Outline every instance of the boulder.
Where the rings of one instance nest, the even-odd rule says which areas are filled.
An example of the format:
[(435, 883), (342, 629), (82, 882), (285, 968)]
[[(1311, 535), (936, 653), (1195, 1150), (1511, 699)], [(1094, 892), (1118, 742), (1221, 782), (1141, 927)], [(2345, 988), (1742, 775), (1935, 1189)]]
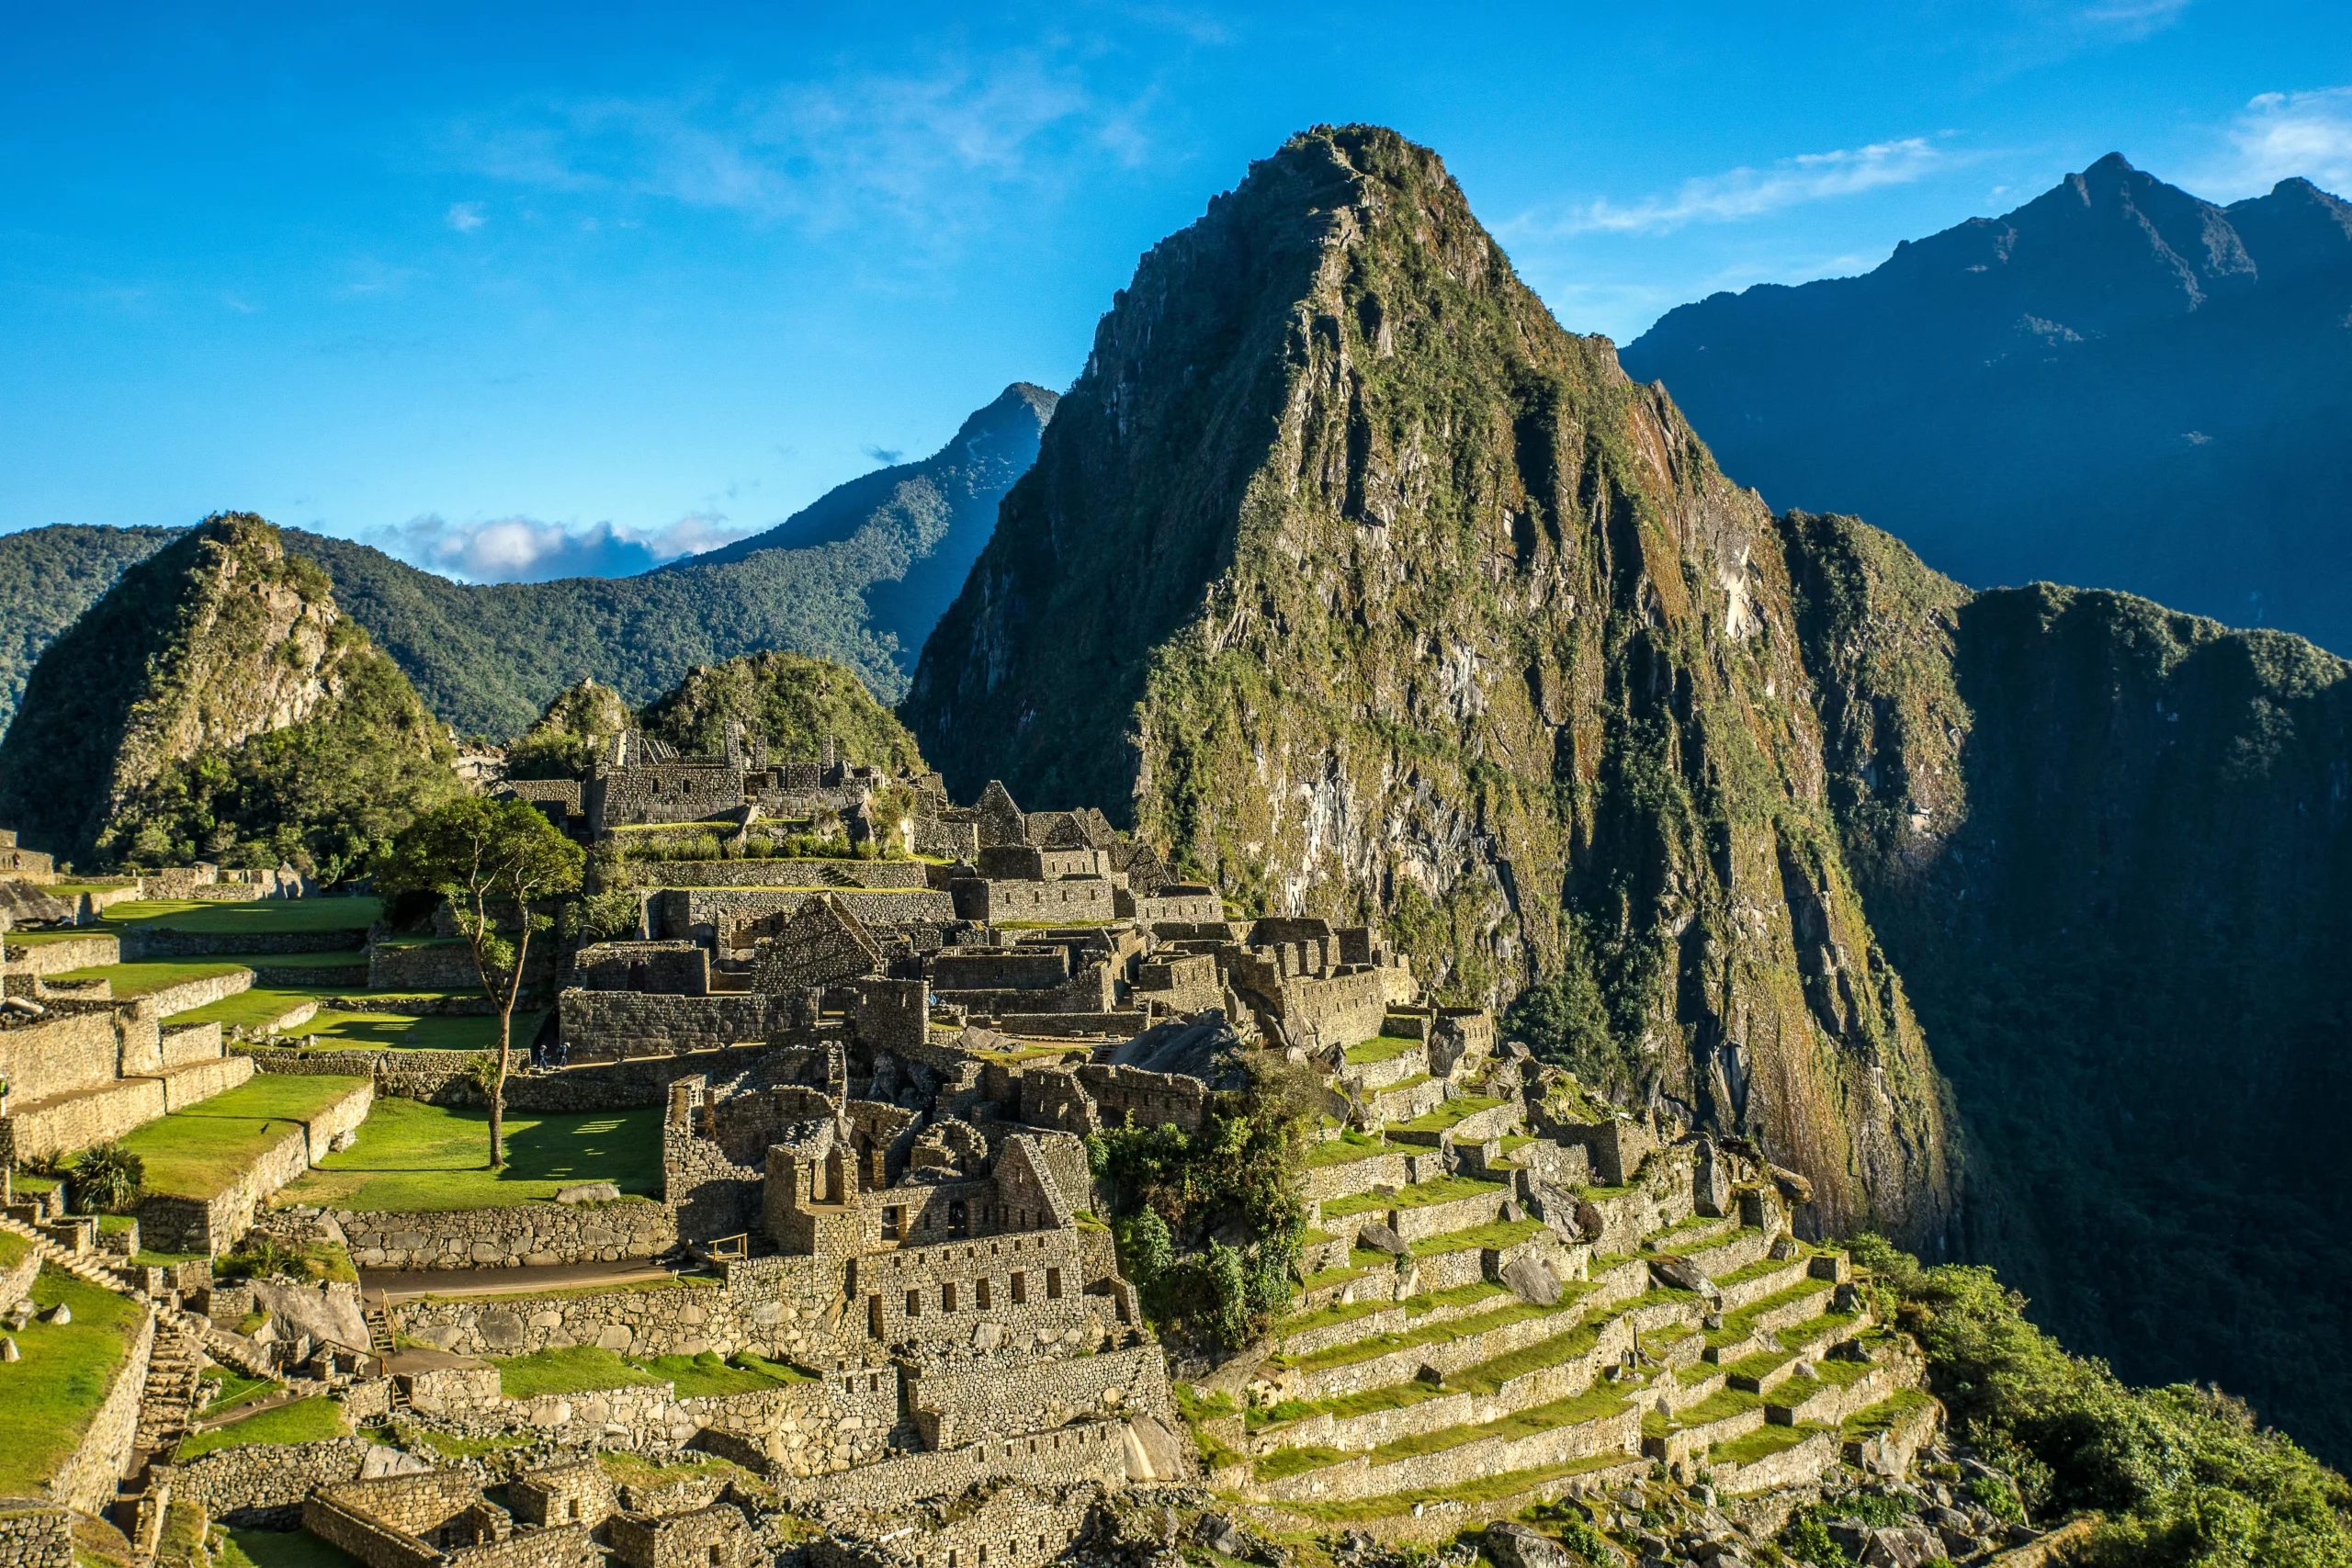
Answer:
[(575, 1204), (605, 1201), (618, 1199), (621, 1195), (616, 1185), (608, 1180), (569, 1185), (560, 1189), (555, 1197), (555, 1202), (565, 1204)]
[(1357, 1245), (1365, 1248), (1385, 1252), (1393, 1256), (1402, 1257), (1409, 1253), (1409, 1246), (1385, 1223), (1374, 1222), (1361, 1227), (1357, 1236)]
[(1768, 1165), (1767, 1169), (1776, 1188), (1792, 1203), (1809, 1203), (1812, 1199), (1812, 1189), (1809, 1179), (1798, 1173), (1777, 1165)]
[(13, 1337), (0, 1336), (0, 1362), (13, 1363), (22, 1359), (20, 1349)]
[(1536, 1305), (1548, 1306), (1557, 1303), (1562, 1284), (1548, 1263), (1532, 1254), (1522, 1253), (1505, 1266), (1500, 1274), (1500, 1282), (1525, 1301)]
[(360, 1479), (377, 1479), (391, 1476), (431, 1473), (435, 1468), (431, 1462), (420, 1457), (381, 1445), (370, 1445), (363, 1457)]
[(1559, 1542), (1529, 1527), (1510, 1521), (1497, 1520), (1487, 1527), (1483, 1541), (1485, 1554), (1499, 1568), (1579, 1568), (1580, 1561)]
[(1204, 1511), (1196, 1520), (1193, 1533), (1197, 1543), (1226, 1557), (1243, 1558), (1249, 1554), (1249, 1545), (1232, 1521), (1218, 1514)]
[(307, 1337), (315, 1346), (331, 1344), (351, 1351), (365, 1352), (371, 1350), (371, 1341), (356, 1292), (347, 1286), (338, 1292), (324, 1285), (315, 1287), (272, 1284), (257, 1281), (251, 1286), (255, 1306), (268, 1314), (282, 1337)]
[(1681, 1256), (1653, 1257), (1649, 1261), (1650, 1273), (1661, 1282), (1671, 1287), (1695, 1292), (1711, 1302), (1721, 1300), (1721, 1292), (1712, 1280), (1693, 1262)]
[(68, 1325), (74, 1320), (69, 1305), (61, 1302), (47, 1314), (46, 1321), (54, 1325)]

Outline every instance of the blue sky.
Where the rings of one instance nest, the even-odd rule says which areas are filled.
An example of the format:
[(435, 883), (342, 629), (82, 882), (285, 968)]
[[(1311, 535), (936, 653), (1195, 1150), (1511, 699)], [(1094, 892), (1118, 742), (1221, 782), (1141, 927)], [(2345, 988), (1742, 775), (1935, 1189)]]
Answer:
[(1073, 3), (1029, 7), (461, 6), (95, 8), (8, 3), (0, 84), (0, 531), (53, 523), (184, 524), (220, 507), (383, 544), (422, 564), (475, 578), (627, 570), (763, 527), (891, 454), (926, 454), (1011, 379), (1066, 387), (1136, 256), (1302, 126), (1376, 119), (1438, 148), (1525, 276), (1569, 328), (1631, 339), (1668, 307), (1720, 288), (1865, 271), (1900, 241), (2016, 205), (2109, 151), (2217, 200), (2255, 193), (2291, 172), (2352, 189), (2352, 7), (2187, 0), (1993, 0), (1931, 5), (1200, 7)]

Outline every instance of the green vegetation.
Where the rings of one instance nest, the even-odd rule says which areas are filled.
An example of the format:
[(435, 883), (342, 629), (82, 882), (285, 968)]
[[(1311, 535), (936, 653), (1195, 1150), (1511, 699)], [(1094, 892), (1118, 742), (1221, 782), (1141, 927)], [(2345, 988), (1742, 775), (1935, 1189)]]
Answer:
[[(143, 899), (112, 904), (100, 917), (106, 928), (125, 927), (220, 935), (270, 935), (337, 931), (354, 932), (353, 947), (357, 947), (359, 936), (381, 916), (382, 901), (375, 897), (279, 898), (231, 902), (198, 900)], [(267, 963), (301, 962), (305, 955), (270, 955)], [(347, 953), (338, 961), (350, 962)]]
[(220, 1526), (213, 1529), (217, 1545), (212, 1561), (215, 1568), (358, 1568), (357, 1560), (304, 1529), (284, 1531)]
[(1390, 1152), (1390, 1145), (1380, 1136), (1346, 1130), (1338, 1138), (1313, 1143), (1302, 1162), (1303, 1168), (1310, 1169), (1350, 1163)]
[[(1091, 1168), (1111, 1195), (1111, 1224), (1123, 1269), (1136, 1284), (1147, 1307), (1166, 1330), (1235, 1348), (1261, 1331), (1293, 1301), (1306, 1218), (1296, 1177), (1325, 1096), (1313, 1069), (1267, 1057), (1251, 1061), (1252, 1080), (1247, 1091), (1222, 1095), (1200, 1134), (1187, 1134), (1172, 1125), (1108, 1129), (1088, 1139)], [(1238, 1247), (1211, 1238), (1226, 1226), (1238, 1226), (1247, 1239)]]
[(1396, 1125), (1396, 1130), (1405, 1132), (1442, 1132), (1452, 1128), (1472, 1116), (1504, 1103), (1499, 1098), (1464, 1094), (1450, 1100), (1425, 1114)]
[(507, 1122), (508, 1162), (494, 1170), (486, 1162), (487, 1113), (480, 1109), (439, 1106), (403, 1099), (379, 1099), (351, 1148), (327, 1156), (282, 1192), (284, 1201), (376, 1211), (410, 1212), (496, 1206), (550, 1200), (563, 1184), (610, 1179), (626, 1193), (652, 1193), (660, 1183), (661, 1109), (512, 1116)]
[(70, 1309), (72, 1322), (59, 1325), (36, 1318), (15, 1335), (23, 1355), (17, 1362), (0, 1365), (0, 1495), (37, 1495), (85, 1433), (116, 1371), (126, 1361), (144, 1310), (124, 1296), (102, 1290), (46, 1266), (32, 1283), (31, 1301), (43, 1314), (61, 1303)]
[(1813, 1425), (1782, 1426), (1768, 1424), (1740, 1438), (1711, 1447), (1707, 1456), (1712, 1462), (1731, 1464), (1748, 1464), (1785, 1450), (1829, 1428)]
[(79, 981), (106, 981), (111, 984), (112, 995), (119, 998), (132, 998), (187, 982), (234, 974), (245, 967), (243, 964), (215, 958), (148, 960), (67, 970), (50, 976), (55, 981), (69, 984)]
[(198, 1414), (200, 1419), (216, 1419), (244, 1404), (252, 1403), (281, 1389), (283, 1385), (273, 1379), (251, 1377), (217, 1365), (208, 1365), (200, 1374), (205, 1390)]
[(1371, 1065), (1393, 1059), (1424, 1045), (1425, 1042), (1418, 1039), (1382, 1034), (1348, 1048), (1344, 1057), (1349, 1064), (1358, 1066)]
[(1986, 1269), (1952, 1266), (1926, 1269), (1873, 1235), (1853, 1245), (1893, 1322), (1917, 1337), (1928, 1359), (1932, 1388), (1950, 1410), (1957, 1429), (2017, 1482), (2032, 1517), (2096, 1509), (2107, 1518), (2075, 1560), (2102, 1568), (2166, 1568), (2236, 1562), (2312, 1564), (2352, 1561), (2352, 1483), (2319, 1464), (2284, 1433), (2260, 1428), (2247, 1405), (2207, 1386), (2131, 1389), (2101, 1362), (2072, 1356), (2022, 1314), (2023, 1303)]
[[(356, 1012), (324, 1010), (295, 1031), (306, 1039), (315, 1032), (322, 1049), (390, 1047), (495, 1052), (499, 1043), (501, 1019), (494, 1015), (417, 1015), (386, 1012)], [(546, 1010), (519, 1010), (512, 1015), (513, 1040), (525, 1043), (537, 1035), (546, 1016)]]
[(146, 1192), (206, 1200), (222, 1191), (249, 1170), (260, 1156), (300, 1129), (300, 1123), (367, 1080), (358, 1077), (337, 1076), (257, 1075), (243, 1085), (133, 1130), (119, 1141), (144, 1164)]
[(0, 535), (0, 728), (6, 728), (21, 698), (28, 673), (43, 649), (106, 592), (124, 570), (153, 554), (174, 537), (175, 530), (150, 527), (124, 528), (58, 525)]
[[(201, 856), (240, 868), (290, 863), (331, 882), (365, 868), (417, 810), (457, 793), (452, 749), (395, 663), (376, 650), (357, 623), (337, 614), (326, 573), (311, 561), (286, 553), (276, 529), (256, 516), (215, 514), (124, 573), (101, 600), (54, 640), (27, 681), (21, 705), (0, 746), (0, 818), (74, 861), (184, 865)], [(289, 709), (304, 716), (281, 729), (265, 726)]]
[(496, 1055), (486, 1059), (481, 1086), (488, 1101), (487, 1139), (491, 1166), (505, 1164), (503, 1088), (511, 1069), (513, 1014), (524, 986), (531, 937), (552, 932), (553, 916), (538, 912), (538, 905), (558, 895), (580, 890), (584, 853), (536, 807), (519, 799), (493, 800), (467, 795), (420, 816), (402, 831), (378, 874), (378, 886), (389, 892), (430, 892), (447, 900), (473, 959), (484, 992), (497, 1010)]
[(1326, 1221), (1365, 1213), (1417, 1208), (1476, 1197), (1494, 1196), (1498, 1201), (1509, 1193), (1508, 1184), (1461, 1176), (1446, 1176), (1401, 1187), (1392, 1195), (1367, 1192), (1323, 1202), (1320, 1213)]
[(656, 1377), (673, 1382), (681, 1398), (730, 1395), (810, 1381), (812, 1375), (785, 1363), (769, 1360), (749, 1351), (728, 1359), (711, 1351), (693, 1356), (668, 1356), (630, 1362)]
[(218, 1427), (192, 1433), (183, 1440), (174, 1453), (174, 1463), (186, 1463), (198, 1456), (222, 1449), (256, 1444), (286, 1445), (310, 1442), (350, 1434), (339, 1403), (325, 1396), (311, 1396), (266, 1410)]
[(612, 1351), (595, 1347), (571, 1347), (498, 1360), (502, 1392), (506, 1398), (520, 1399), (632, 1386), (650, 1386), (662, 1379)]
[(844, 665), (795, 652), (770, 651), (744, 655), (689, 671), (674, 689), (648, 706), (642, 716), (647, 732), (685, 752), (716, 753), (723, 750), (726, 726), (730, 721), (742, 723), (748, 734), (765, 736), (775, 760), (814, 759), (826, 734), (836, 736), (844, 760), (883, 767), (890, 774), (923, 769), (913, 737)]

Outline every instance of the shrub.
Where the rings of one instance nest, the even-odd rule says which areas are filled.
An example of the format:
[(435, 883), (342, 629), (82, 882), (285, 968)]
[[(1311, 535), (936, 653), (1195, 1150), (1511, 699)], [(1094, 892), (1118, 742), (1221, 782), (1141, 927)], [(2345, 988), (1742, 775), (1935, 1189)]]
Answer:
[(70, 1189), (76, 1206), (85, 1213), (120, 1213), (136, 1205), (144, 1179), (143, 1163), (138, 1155), (114, 1142), (99, 1144), (85, 1151), (74, 1163), (69, 1175)]

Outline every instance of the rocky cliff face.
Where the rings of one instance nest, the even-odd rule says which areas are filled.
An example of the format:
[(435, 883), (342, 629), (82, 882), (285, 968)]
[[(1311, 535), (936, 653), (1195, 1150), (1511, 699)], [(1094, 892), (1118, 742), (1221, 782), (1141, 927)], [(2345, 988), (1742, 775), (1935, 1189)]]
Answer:
[(1450, 997), (1502, 1002), (1536, 979), (1569, 976), (1609, 1013), (1607, 1060), (1589, 1064), (1635, 1095), (1668, 1094), (1719, 1126), (1752, 1129), (1815, 1179), (1828, 1224), (1880, 1223), (1932, 1243), (1951, 1213), (1951, 1155), (1940, 1091), (1901, 985), (1880, 952), (1843, 864), (1781, 535), (1760, 502), (1726, 482), (1673, 406), (1622, 375), (1609, 344), (1566, 334), (1510, 270), (1434, 155), (1381, 130), (1303, 134), (1142, 262), (964, 590), (927, 644), (906, 709), (922, 747), (963, 795), (1001, 775), (1026, 805), (1117, 804), (1178, 862), (1272, 909), (1379, 920)]
[[(96, 605), (50, 646), (28, 680), (24, 703), (0, 747), (0, 818), (18, 825), (27, 839), (77, 859), (131, 852), (119, 829), (134, 801), (174, 813), (188, 806), (189, 771), (205, 759), (228, 760), (264, 737), (322, 729), (348, 717), (365, 732), (344, 750), (381, 749), (445, 771), (448, 747), (400, 673), (337, 609), (325, 571), (302, 557), (288, 555), (275, 527), (247, 513), (218, 514), (129, 570)], [(233, 830), (220, 842), (156, 845), (156, 857), (222, 852), (237, 841)], [(207, 831), (220, 826), (208, 806), (196, 811)], [(168, 807), (153, 798), (159, 790), (175, 797)]]

